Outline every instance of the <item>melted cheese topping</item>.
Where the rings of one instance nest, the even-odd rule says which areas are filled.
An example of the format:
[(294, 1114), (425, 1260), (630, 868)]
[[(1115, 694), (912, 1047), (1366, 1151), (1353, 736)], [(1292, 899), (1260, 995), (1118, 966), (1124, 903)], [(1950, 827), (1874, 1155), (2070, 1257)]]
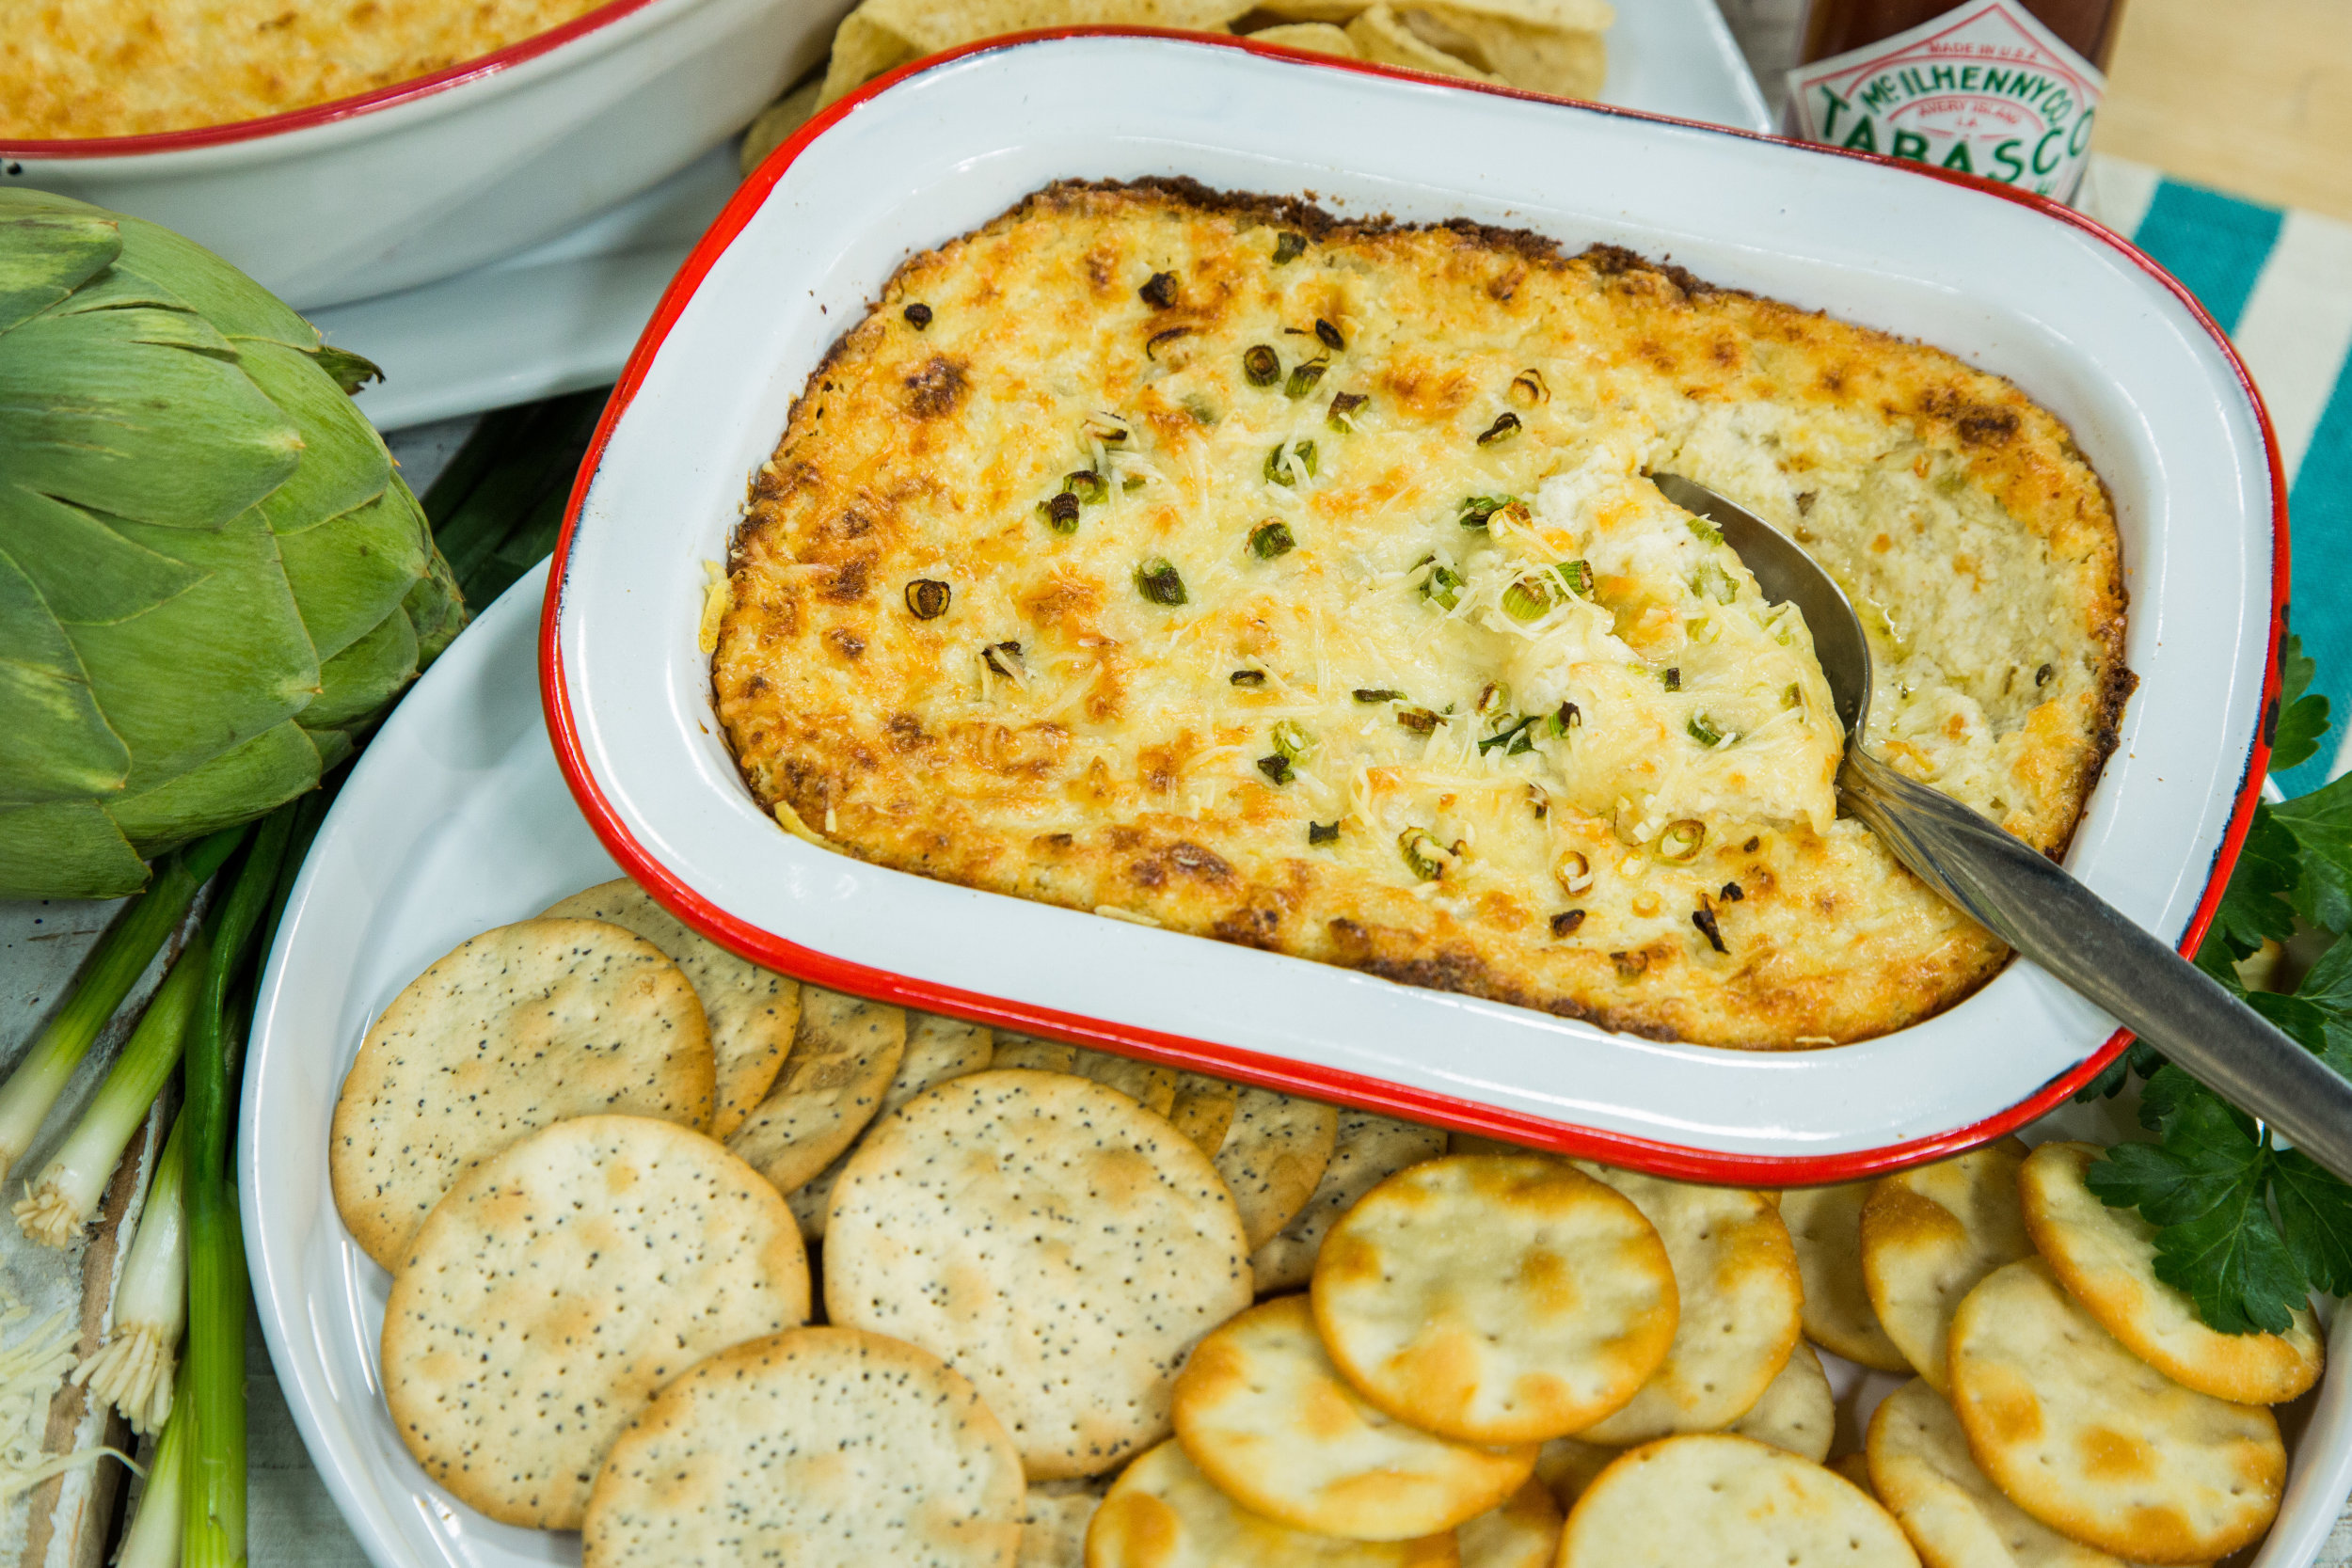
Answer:
[[(1619, 252), (1565, 261), (1527, 239), (1463, 230), (1333, 229), (1318, 214), (1165, 189), (1057, 187), (983, 231), (911, 262), (811, 381), (738, 535), (713, 668), (719, 712), (749, 784), (792, 830), (885, 864), (1696, 1040), (1775, 1047), (1862, 1037), (1947, 1006), (1998, 965), (2000, 948), (1905, 875), (1859, 824), (1835, 816), (1840, 734), (1800, 614), (1766, 604), (1734, 552), (1642, 477), (1670, 467), (1715, 484), (1790, 529), (1837, 531), (1817, 552), (1868, 606), (1883, 672), (1872, 720), (1883, 752), (2048, 847), (2070, 832), (2121, 691), (2114, 535), (2102, 493), (2054, 421), (2004, 385), (1934, 353), (1643, 267)], [(1994, 601), (1951, 592), (1955, 547), (1973, 554)], [(1960, 429), (2000, 434), (1976, 453)]]
[(69, 139), (150, 134), (251, 119), (369, 92), (474, 59), (578, 18), (606, 0), (31, 0), (12, 9), (0, 39), (0, 136)]

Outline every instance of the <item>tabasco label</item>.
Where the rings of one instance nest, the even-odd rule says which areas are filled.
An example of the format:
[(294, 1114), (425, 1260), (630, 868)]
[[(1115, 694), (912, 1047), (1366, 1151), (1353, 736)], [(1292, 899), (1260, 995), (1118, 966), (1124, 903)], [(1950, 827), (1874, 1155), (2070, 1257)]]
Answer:
[(1789, 107), (1795, 135), (1827, 145), (1890, 155), (1983, 177), (2064, 200), (2072, 200), (2087, 166), (2093, 122), (2105, 87), (2104, 74), (2048, 30), (2016, 0), (1971, 0), (1916, 27), (1849, 53), (1799, 68), (1789, 73)]

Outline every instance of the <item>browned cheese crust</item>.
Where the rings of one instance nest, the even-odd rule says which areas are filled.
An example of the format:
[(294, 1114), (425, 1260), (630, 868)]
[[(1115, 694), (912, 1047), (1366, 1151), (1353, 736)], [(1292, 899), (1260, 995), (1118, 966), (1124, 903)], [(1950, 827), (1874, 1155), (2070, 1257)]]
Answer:
[[(1724, 491), (1793, 534), (1841, 581), (1863, 614), (1878, 665), (1870, 748), (2050, 852), (2063, 849), (2109, 749), (2127, 691), (2119, 542), (2106, 493), (2060, 422), (2010, 385), (1937, 350), (1702, 281), (1610, 246), (1569, 257), (1543, 238), (1467, 225), (1343, 224), (1308, 206), (1153, 182), (1053, 185), (974, 233), (909, 261), (811, 377), (737, 532), (712, 660), (716, 706), (748, 787), (787, 827), (873, 863), (1542, 1009), (1649, 1036), (1755, 1049), (1840, 1043), (1903, 1027), (1964, 997), (2000, 967), (2006, 950), (1914, 879), (1858, 822), (1831, 817), (1808, 641), (1796, 641), (1810, 684), (1770, 676), (1792, 714), (1741, 717), (1743, 670), (1707, 662), (1775, 626), (1737, 560), (1637, 481), (1644, 470), (1677, 470)], [(1492, 610), (1492, 574), (1521, 569), (1514, 550), (1589, 556), (1563, 566), (1545, 618), (1523, 635)], [(1520, 500), (1487, 530), (1459, 523), (1468, 496)], [(1433, 556), (1469, 579), (1458, 610), (1432, 598)], [(1266, 559), (1249, 542), (1264, 520), (1283, 522), (1294, 547)], [(1164, 560), (1186, 591), (1181, 606), (1146, 592)], [(1272, 347), (1279, 374), (1253, 385), (1248, 350)], [(1473, 744), (1524, 721), (1531, 746)]]
[(380, 89), (473, 59), (576, 19), (607, 0), (13, 0), (0, 41), (0, 136), (72, 139), (153, 134), (252, 119)]

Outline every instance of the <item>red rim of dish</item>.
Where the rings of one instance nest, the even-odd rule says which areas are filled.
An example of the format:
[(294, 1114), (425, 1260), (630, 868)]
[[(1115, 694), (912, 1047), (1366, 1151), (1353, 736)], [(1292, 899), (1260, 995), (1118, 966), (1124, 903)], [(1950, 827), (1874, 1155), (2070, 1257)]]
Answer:
[(499, 73), (595, 32), (652, 4), (656, 0), (612, 0), (556, 27), (442, 70), (367, 92), (250, 119), (158, 133), (91, 138), (0, 139), (0, 157), (64, 160), (151, 154), (236, 143), (317, 127), (425, 98)]
[[(1691, 1180), (1751, 1185), (1801, 1185), (1849, 1181), (1945, 1157), (2010, 1132), (2064, 1102), (2122, 1052), (2133, 1037), (2120, 1029), (2088, 1058), (2000, 1113), (1964, 1127), (1914, 1140), (1836, 1154), (1786, 1156), (1719, 1152), (1560, 1122), (1349, 1072), (942, 986), (838, 958), (784, 939), (723, 911), (672, 873), (635, 840), (605, 797), (584, 758), (564, 677), (559, 630), (571, 546), (584, 502), (613, 430), (632, 401), (661, 345), (708, 272), (806, 146), (861, 103), (911, 76), (970, 55), (1070, 36), (1168, 38), (1371, 75), (1393, 77), (1757, 141), (1782, 141), (1757, 133), (1255, 42), (1249, 40), (1123, 26), (1043, 29), (989, 39), (899, 67), (819, 112), (784, 142), (741, 186), (680, 268), (638, 342), (609, 400), (577, 476), (551, 565), (540, 632), (540, 682), (545, 714), (557, 761), (582, 813), (610, 853), (663, 906), (704, 935), (760, 963), (826, 987), (1376, 1110), (1388, 1114)], [(1920, 164), (1808, 144), (1788, 143), (1812, 154), (1895, 166), (2012, 201), (2087, 232), (2121, 253), (2175, 296), (2222, 354), (2252, 407), (2268, 459), (2273, 534), (2270, 634), (2259, 721), (2233, 809), (2180, 950), (2193, 955), (2211, 921), (2249, 830), (2265, 777), (2278, 697), (2289, 568), (2285, 482), (2268, 411), (2226, 336), (2183, 284), (2121, 235), (2047, 198)]]

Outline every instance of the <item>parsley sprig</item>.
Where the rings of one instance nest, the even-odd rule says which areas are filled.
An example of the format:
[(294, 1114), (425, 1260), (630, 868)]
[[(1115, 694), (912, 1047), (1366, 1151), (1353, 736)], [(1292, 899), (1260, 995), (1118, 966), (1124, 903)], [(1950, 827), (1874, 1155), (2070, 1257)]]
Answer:
[[(2109, 1207), (2137, 1208), (2156, 1229), (2156, 1274), (2190, 1296), (2201, 1320), (2221, 1333), (2282, 1332), (2312, 1290), (2352, 1295), (2352, 1189), (2296, 1150), (2278, 1148), (2269, 1132), (2141, 1042), (2075, 1097), (2113, 1097), (2133, 1075), (2144, 1079), (2137, 1116), (2155, 1141), (2120, 1144), (2089, 1172), (2088, 1184)], [(2276, 807), (2261, 802), (2197, 963), (2337, 1071), (2352, 1075), (2352, 943), (2341, 940), (2352, 925), (2352, 775)], [(2274, 732), (2272, 767), (2287, 769), (2315, 754), (2330, 725), (2328, 700), (2307, 691), (2314, 666), (2292, 638), (2283, 652), (2280, 708)], [(2249, 989), (2237, 968), (2268, 943), (2296, 937), (2299, 925), (2333, 939), (2291, 992)]]

